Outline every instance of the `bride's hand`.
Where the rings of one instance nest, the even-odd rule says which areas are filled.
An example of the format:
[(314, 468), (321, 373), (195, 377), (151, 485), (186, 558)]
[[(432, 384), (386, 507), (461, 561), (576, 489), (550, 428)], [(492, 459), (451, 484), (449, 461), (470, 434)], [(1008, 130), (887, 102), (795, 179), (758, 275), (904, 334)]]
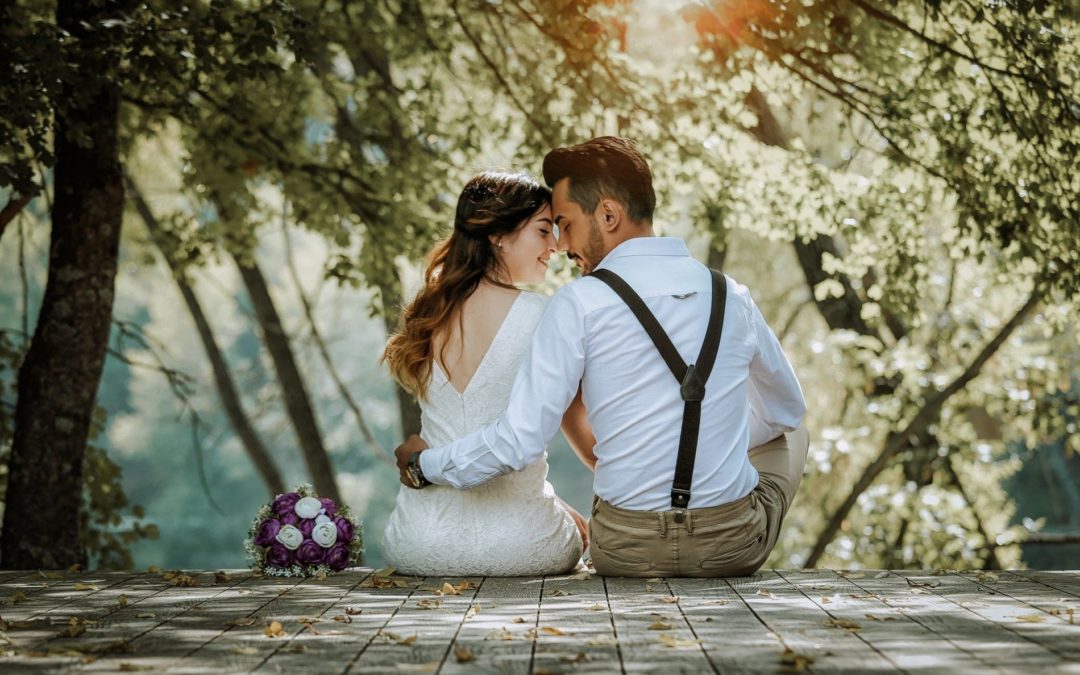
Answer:
[(588, 524), (588, 520), (563, 500), (559, 498), (563, 508), (567, 511), (574, 521), (577, 527), (583, 543), (583, 551), (588, 548), (589, 544)]

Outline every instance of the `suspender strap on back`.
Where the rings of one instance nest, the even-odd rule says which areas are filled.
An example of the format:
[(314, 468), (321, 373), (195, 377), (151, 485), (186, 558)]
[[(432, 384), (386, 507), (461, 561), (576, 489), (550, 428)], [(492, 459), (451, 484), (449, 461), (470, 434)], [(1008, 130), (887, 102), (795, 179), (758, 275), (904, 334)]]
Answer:
[(726, 278), (719, 272), (712, 269), (712, 303), (709, 322), (701, 350), (695, 363), (687, 365), (658, 321), (638, 294), (617, 274), (607, 269), (597, 269), (591, 275), (607, 284), (628, 306), (649, 336), (680, 386), (681, 397), (685, 401), (677, 460), (671, 495), (671, 508), (679, 510), (688, 508), (700, 427), (701, 404), (704, 398), (708, 379), (715, 362), (722, 334), (726, 303)]

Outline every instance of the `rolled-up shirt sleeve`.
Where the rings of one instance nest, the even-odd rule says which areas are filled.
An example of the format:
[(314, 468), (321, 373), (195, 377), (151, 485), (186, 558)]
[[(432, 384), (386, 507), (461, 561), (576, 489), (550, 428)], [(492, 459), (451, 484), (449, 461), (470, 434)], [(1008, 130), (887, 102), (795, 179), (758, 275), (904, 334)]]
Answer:
[(572, 283), (554, 295), (538, 323), (529, 349), (514, 380), (506, 411), (493, 423), (478, 429), (448, 445), (428, 449), (420, 455), (420, 464), (425, 477), (433, 483), (464, 489), (480, 484), (494, 477), (522, 469), (542, 457), (548, 443), (557, 432), (563, 415), (576, 393), (584, 370), (585, 346), (584, 310), (572, 292)]
[(757, 346), (757, 350), (750, 364), (748, 389), (750, 406), (749, 430), (750, 434), (750, 447), (755, 447), (795, 429), (801, 424), (807, 409), (801, 386), (777, 338), (766, 322), (759, 309), (751, 298), (751, 314)]

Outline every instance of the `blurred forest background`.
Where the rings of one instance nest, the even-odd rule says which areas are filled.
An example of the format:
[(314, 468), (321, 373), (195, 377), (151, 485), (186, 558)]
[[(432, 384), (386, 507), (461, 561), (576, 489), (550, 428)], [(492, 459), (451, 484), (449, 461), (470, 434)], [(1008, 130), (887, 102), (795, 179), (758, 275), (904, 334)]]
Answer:
[[(377, 360), (403, 300), (416, 289), (425, 252), (449, 230), (458, 190), (474, 172), (493, 166), (538, 171), (546, 150), (606, 133), (633, 137), (651, 161), (658, 188), (657, 230), (687, 238), (696, 255), (748, 285), (791, 358), (807, 395), (812, 443), (808, 474), (770, 565), (852, 567), (1069, 567), (1080, 561), (1080, 302), (1080, 44), (1080, 3), (1015, 0), (831, 0), (796, 2), (773, 0), (430, 0), (14, 1), (0, 10), (0, 486), (6, 485), (0, 566), (245, 567), (242, 540), (259, 505), (301, 481), (348, 502), (364, 521), (368, 564), (381, 564), (381, 529), (399, 487), (387, 453), (418, 426), (416, 405), (395, 386)], [(587, 512), (592, 480), (560, 438), (550, 447), (551, 481), (572, 506)], [(573, 273), (556, 263), (546, 293)]]

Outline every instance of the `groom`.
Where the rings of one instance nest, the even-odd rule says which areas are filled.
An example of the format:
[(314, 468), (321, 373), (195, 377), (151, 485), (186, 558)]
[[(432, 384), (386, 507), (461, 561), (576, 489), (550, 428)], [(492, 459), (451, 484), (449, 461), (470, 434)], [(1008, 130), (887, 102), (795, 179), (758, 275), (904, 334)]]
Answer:
[(808, 447), (807, 435), (801, 425), (806, 409), (800, 385), (772, 330), (768, 327), (747, 288), (692, 259), (682, 239), (655, 236), (652, 227), (655, 198), (649, 164), (630, 140), (603, 136), (575, 146), (553, 150), (544, 159), (544, 178), (553, 189), (553, 214), (560, 231), (559, 245), (586, 275), (556, 292), (538, 324), (530, 350), (516, 376), (506, 412), (496, 421), (448, 445), (430, 449), (415, 435), (395, 450), (403, 484), (414, 488), (434, 483), (465, 489), (524, 467), (540, 458), (580, 388), (595, 441), (595, 495), (590, 528), (592, 559), (599, 574), (621, 576), (733, 576), (754, 573), (772, 550), (801, 478)]

